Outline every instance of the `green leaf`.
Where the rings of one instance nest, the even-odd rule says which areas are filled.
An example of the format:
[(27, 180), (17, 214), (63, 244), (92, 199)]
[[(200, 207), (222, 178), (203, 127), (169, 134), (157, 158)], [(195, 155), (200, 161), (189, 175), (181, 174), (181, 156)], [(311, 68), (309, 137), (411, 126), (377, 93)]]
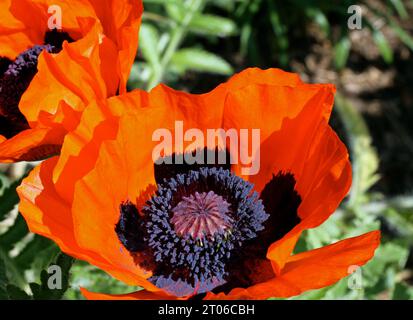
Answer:
[(22, 240), (23, 237), (27, 235), (28, 231), (28, 228), (26, 223), (23, 217), (19, 214), (16, 219), (14, 223), (5, 233), (0, 236), (0, 246), (6, 251), (10, 251), (18, 241)]
[(14, 260), (16, 265), (22, 270), (26, 270), (30, 268), (35, 261), (41, 266), (45, 267), (51, 262), (50, 260), (54, 259), (58, 251), (57, 246), (50, 240), (41, 236), (35, 235), (32, 241), (29, 242)]
[(189, 31), (202, 35), (209, 35), (221, 37), (225, 37), (233, 35), (236, 33), (237, 27), (235, 23), (230, 19), (214, 15), (208, 14), (196, 14), (190, 23), (188, 27)]
[(41, 272), (42, 270), (47, 268), (52, 262), (56, 260), (57, 257), (60, 253), (61, 252), (58, 246), (53, 244), (49, 247), (45, 249), (37, 256), (35, 258), (31, 264), (30, 269), (31, 273), (32, 271), (35, 278), (32, 280), (36, 282), (41, 280), (40, 275), (41, 277)]
[(350, 141), (350, 148), (352, 156), (353, 176), (353, 182), (350, 194), (349, 205), (354, 206), (365, 200), (365, 194), (377, 181), (379, 177), (377, 173), (379, 162), (377, 153), (372, 144), (370, 132), (364, 119), (357, 108), (341, 95), (337, 93), (335, 106), (343, 123)]
[[(74, 261), (73, 258), (62, 253), (61, 253), (56, 260), (56, 263), (50, 265), (48, 270), (43, 270), (41, 274), (41, 284), (34, 283), (30, 283), (30, 287), (32, 291), (34, 300), (56, 300), (61, 299), (66, 291), (69, 287), (70, 268), (71, 268)], [(60, 274), (62, 278), (58, 280), (61, 285), (61, 288), (54, 288), (50, 286), (50, 282), (53, 282), (51, 277), (55, 276), (51, 271), (50, 275), (49, 273), (50, 268), (56, 266), (60, 268)]]
[(148, 82), (151, 75), (153, 71), (152, 68), (149, 63), (143, 62), (135, 62), (132, 67), (132, 68), (128, 81), (128, 87), (132, 90), (136, 88), (143, 88), (145, 83)]
[(287, 66), (289, 59), (289, 52), (288, 54), (289, 44), (288, 29), (287, 24), (283, 23), (282, 18), (280, 15), (280, 10), (275, 1), (274, 2), (270, 1), (269, 3), (270, 11), (270, 20), (275, 37), (274, 36), (274, 41), (277, 46), (277, 50), (278, 58), (282, 66)]
[(9, 282), (19, 286), (20, 287), (25, 287), (27, 283), (26, 282), (23, 272), (19, 269), (15, 263), (15, 261), (10, 257), (8, 253), (3, 250), (1, 246), (0, 248), (0, 258), (4, 263), (5, 268), (7, 271), (7, 278)]
[[(328, 287), (328, 289), (323, 299), (329, 300), (336, 299), (341, 299), (345, 297), (348, 294), (349, 290), (348, 278), (346, 277), (342, 279), (339, 282), (332, 286)], [(358, 290), (354, 290), (352, 291), (356, 291)]]
[(303, 293), (295, 297), (292, 297), (291, 300), (319, 300), (323, 299), (328, 289), (327, 287), (316, 290), (311, 290)]
[(46, 295), (45, 298), (40, 298), (42, 295), (43, 297), (42, 286), (36, 283), (30, 283), (30, 288), (32, 292), (34, 299), (39, 300), (47, 300)]
[(180, 73), (184, 73), (188, 70), (226, 75), (232, 74), (233, 72), (231, 65), (222, 58), (212, 53), (200, 49), (188, 48), (186, 49), (182, 49), (176, 52), (173, 56), (171, 62), (171, 67), (175, 70)]
[(185, 13), (185, 8), (183, 4), (181, 3), (170, 1), (171, 2), (167, 1), (169, 2), (165, 2), (165, 8), (168, 15), (171, 18), (175, 21), (179, 23), (184, 19)]
[(248, 53), (248, 51), (249, 47), (254, 43), (251, 41), (252, 35), (252, 28), (250, 24), (246, 23), (242, 26), (240, 36), (240, 53), (242, 56), (246, 56)]
[(392, 63), (394, 58), (392, 49), (389, 44), (387, 40), (381, 31), (377, 30), (373, 30), (373, 39), (377, 46), (381, 55), (386, 63), (390, 64), (391, 63)]
[(405, 265), (406, 262), (408, 258), (409, 252), (408, 248), (406, 248), (402, 246), (392, 242), (388, 242), (380, 247), (380, 251), (378, 252), (379, 256), (380, 259), (386, 263), (391, 263), (395, 265), (399, 268), (402, 269)]
[(321, 10), (321, 9), (314, 7), (312, 7), (307, 9), (307, 15), (320, 27), (326, 37), (330, 32), (330, 24), (327, 17), (326, 16)]
[(220, 0), (210, 0), (210, 3), (213, 5), (223, 9), (230, 12), (233, 11), (234, 11), (235, 6), (237, 6), (238, 5), (236, 1)]
[(13, 285), (9, 284), (8, 286), (7, 284), (7, 291), (9, 299), (14, 300), (31, 300), (31, 296), (29, 295), (24, 291), (17, 287)]
[(4, 261), (0, 258), (0, 300), (4, 299), (8, 299), (7, 288), (8, 280), (7, 278), (5, 265)]
[(402, 283), (397, 283), (393, 292), (392, 299), (395, 300), (413, 300), (413, 288), (406, 285)]
[[(396, 228), (400, 235), (402, 237), (408, 241), (412, 242), (413, 244), (413, 223), (399, 211), (391, 207), (386, 210), (384, 210), (383, 215), (387, 222), (391, 227)], [(407, 216), (411, 215), (411, 211), (409, 211)]]
[(70, 299), (82, 299), (84, 298), (79, 289), (81, 287), (85, 287), (94, 292), (105, 292), (113, 294), (122, 294), (143, 289), (137, 286), (130, 286), (122, 282), (117, 280), (102, 270), (83, 261), (77, 260), (74, 264), (71, 270), (72, 275), (71, 278), (71, 288), (65, 293), (65, 298)]
[(6, 273), (6, 269), (4, 261), (0, 257), (0, 300), (10, 300), (8, 299), (17, 300), (26, 300), (30, 299), (30, 296), (25, 292), (16, 286), (12, 284), (8, 284), (9, 280)]
[(0, 197), (0, 221), (4, 219), (9, 212), (12, 211), (14, 207), (18, 204), (19, 200), (19, 198), (16, 189), (21, 183), (25, 176), (12, 183), (6, 188), (5, 189), (3, 193)]
[(154, 26), (149, 24), (143, 23), (140, 30), (140, 41), (139, 46), (143, 56), (147, 62), (148, 62), (155, 68), (159, 66), (160, 62), (159, 51), (158, 52), (159, 35), (157, 30)]
[(7, 176), (0, 172), (0, 194), (2, 194), (3, 190), (9, 183), (9, 178)]
[(395, 22), (390, 22), (390, 25), (392, 29), (398, 37), (409, 49), (413, 51), (413, 37), (409, 35), (406, 31)]
[(393, 5), (397, 12), (399, 16), (403, 19), (407, 19), (409, 16), (409, 15), (402, 1), (400, 0), (390, 0), (390, 3)]
[(334, 48), (334, 59), (336, 68), (340, 70), (344, 68), (347, 63), (351, 47), (351, 43), (349, 38), (347, 37), (342, 37), (336, 44)]

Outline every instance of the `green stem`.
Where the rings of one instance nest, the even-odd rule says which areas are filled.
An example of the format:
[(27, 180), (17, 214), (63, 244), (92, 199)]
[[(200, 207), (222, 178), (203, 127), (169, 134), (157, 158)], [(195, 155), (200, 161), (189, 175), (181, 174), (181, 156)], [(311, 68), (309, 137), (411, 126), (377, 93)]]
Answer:
[(203, 8), (205, 0), (190, 0), (187, 7), (187, 11), (181, 22), (172, 32), (171, 38), (162, 58), (159, 67), (154, 70), (152, 75), (148, 82), (147, 86), (147, 90), (150, 90), (162, 81), (165, 72), (173, 56), (179, 47), (183, 40), (187, 32), (188, 27), (194, 17), (195, 14)]

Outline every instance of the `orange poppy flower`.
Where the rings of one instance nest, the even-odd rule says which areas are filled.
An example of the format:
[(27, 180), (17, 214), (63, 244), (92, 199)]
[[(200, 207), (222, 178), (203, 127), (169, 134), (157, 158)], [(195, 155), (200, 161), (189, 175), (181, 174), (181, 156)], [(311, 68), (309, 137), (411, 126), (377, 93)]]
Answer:
[[(265, 299), (269, 297), (287, 297), (297, 295), (305, 291), (330, 285), (347, 275), (349, 266), (362, 265), (372, 258), (379, 243), (380, 232), (375, 231), (318, 249), (292, 255), (298, 239), (304, 230), (318, 226), (332, 214), (347, 193), (351, 184), (351, 169), (346, 148), (328, 124), (335, 90), (331, 84), (304, 84), (297, 75), (274, 69), (267, 70), (247, 69), (207, 94), (196, 95), (175, 91), (161, 84), (149, 93), (137, 90), (122, 96), (94, 102), (84, 112), (79, 126), (67, 135), (60, 157), (51, 158), (33, 170), (18, 189), (21, 211), (31, 231), (52, 239), (68, 254), (96, 265), (118, 279), (132, 285), (143, 286), (144, 290), (120, 296), (94, 293), (81, 289), (88, 299), (184, 299), (200, 295), (206, 299)], [(251, 143), (239, 144), (239, 151), (247, 145), (253, 160), (259, 160), (260, 168), (254, 175), (244, 171), (243, 162), (232, 161), (238, 152), (228, 144), (210, 145), (194, 138), (195, 129), (206, 137), (211, 128), (236, 131), (259, 129), (258, 149)], [(224, 161), (217, 165), (212, 163), (178, 164), (179, 156), (195, 155), (206, 147), (206, 156), (224, 153)], [(160, 128), (167, 129), (175, 139), (173, 149), (165, 149), (156, 157), (160, 139), (156, 138)]]
[(96, 0), (2, 0), (0, 6), (2, 17), (0, 24), (0, 162), (11, 162), (23, 160), (38, 160), (58, 153), (65, 133), (77, 125), (79, 114), (88, 102), (94, 99), (107, 97), (126, 92), (126, 82), (135, 57), (138, 41), (138, 30), (143, 9), (141, 0), (109, 0), (104, 2)]

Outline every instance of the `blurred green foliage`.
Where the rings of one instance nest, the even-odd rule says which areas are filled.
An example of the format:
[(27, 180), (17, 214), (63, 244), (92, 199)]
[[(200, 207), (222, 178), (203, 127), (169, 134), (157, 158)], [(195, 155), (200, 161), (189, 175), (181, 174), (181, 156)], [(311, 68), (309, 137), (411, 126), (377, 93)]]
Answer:
[[(297, 34), (306, 35), (309, 23), (318, 26), (320, 33), (331, 41), (333, 47), (335, 67), (340, 70), (346, 66), (352, 46), (349, 36), (348, 20), (355, 12), (348, 9), (355, 3), (350, 0), (333, 1), (329, 0), (293, 0), (287, 1), (257, 0), (146, 0), (144, 17), (141, 31), (140, 48), (143, 59), (135, 64), (130, 83), (131, 87), (152, 88), (161, 81), (173, 82), (189, 70), (198, 72), (228, 75), (234, 73), (230, 63), (216, 53), (206, 51), (202, 44), (208, 42), (216, 43), (219, 38), (236, 38), (239, 43), (238, 55), (254, 66), (267, 65), (272, 62), (281, 67), (288, 67), (292, 57), (296, 56)], [(360, 1), (356, 4), (361, 8), (361, 26), (370, 30), (371, 36), (385, 62), (392, 63), (394, 58), (393, 50), (382, 30), (384, 25), (390, 26), (391, 30), (409, 49), (413, 50), (413, 38), (401, 25), (396, 17), (403, 21), (410, 19), (404, 2), (400, 0), (386, 0), (382, 6), (377, 6), (368, 1)], [(368, 15), (364, 14), (368, 10)]]
[[(332, 68), (338, 72), (346, 66), (352, 47), (347, 21), (351, 13), (347, 12), (353, 1), (307, 0), (275, 1), (271, 0), (144, 0), (145, 10), (140, 34), (139, 55), (132, 69), (129, 85), (130, 89), (137, 88), (151, 89), (160, 82), (178, 84), (190, 74), (196, 74), (203, 79), (210, 79), (215, 76), (225, 78), (241, 68), (249, 66), (270, 66), (290, 69), (291, 58), (295, 57), (300, 43), (307, 41), (309, 25), (317, 26), (320, 34), (331, 42), (334, 64)], [(378, 173), (379, 157), (372, 143), (372, 137), (362, 113), (344, 96), (337, 94), (335, 109), (343, 125), (351, 156), (353, 168), (353, 184), (349, 197), (329, 220), (318, 228), (306, 231), (296, 247), (297, 252), (313, 249), (375, 229), (381, 229), (383, 233), (382, 243), (374, 259), (362, 268), (362, 287), (357, 289), (349, 289), (349, 277), (332, 286), (308, 292), (292, 299), (413, 299), (412, 273), (410, 260), (413, 243), (413, 195), (405, 194), (390, 198), (383, 194), (372, 192), (372, 188), (380, 178)], [(11, 178), (7, 166), (0, 174), (0, 299), (57, 299), (63, 296), (67, 299), (82, 299), (79, 287), (85, 287), (92, 291), (116, 293), (124, 293), (139, 289), (124, 285), (100, 270), (82, 261), (77, 261), (72, 265), (71, 258), (62, 255), (56, 245), (45, 238), (30, 234), (24, 221), (15, 209), (18, 199), (15, 189), (21, 180), (20, 176)], [(364, 10), (368, 9), (369, 15), (363, 15), (363, 26), (367, 28), (384, 62), (390, 64), (394, 62), (395, 56), (387, 35), (381, 29), (387, 25), (407, 49), (413, 50), (413, 38), (403, 26), (403, 21), (412, 20), (406, 5), (413, 6), (413, 1), (387, 0), (376, 6), (377, 1), (358, 1)], [(47, 267), (52, 264), (62, 265), (64, 283), (62, 290), (52, 293), (47, 287)]]

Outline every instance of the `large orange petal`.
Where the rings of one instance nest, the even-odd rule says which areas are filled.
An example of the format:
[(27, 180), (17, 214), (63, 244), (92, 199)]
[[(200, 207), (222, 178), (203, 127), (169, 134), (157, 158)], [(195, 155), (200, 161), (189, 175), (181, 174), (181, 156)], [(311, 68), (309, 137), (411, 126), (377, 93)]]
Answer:
[(221, 85), (225, 87), (229, 91), (234, 91), (239, 90), (251, 85), (263, 85), (280, 86), (284, 86), (295, 87), (303, 83), (298, 74), (286, 72), (280, 69), (271, 68), (264, 70), (257, 68), (248, 68), (233, 76), (225, 83)]
[[(105, 35), (113, 41), (118, 51), (117, 73), (121, 79), (120, 90), (121, 94), (126, 92), (126, 86), (130, 71), (135, 58), (138, 45), (139, 28), (143, 11), (143, 5), (141, 0), (123, 0), (125, 1), (112, 0), (103, 2), (99, 0), (90, 0), (103, 26)], [(109, 60), (108, 63), (113, 65), (113, 60)], [(113, 77), (113, 73), (108, 75)]]
[(61, 102), (57, 113), (52, 116), (46, 112), (39, 115), (39, 125), (32, 129), (26, 129), (10, 139), (0, 136), (0, 162), (35, 161), (44, 159), (59, 154), (65, 136), (68, 130), (73, 130), (78, 124), (80, 115), (63, 102)]
[(156, 185), (152, 174), (153, 168), (150, 149), (148, 149), (148, 142), (142, 139), (142, 134), (146, 125), (134, 116), (125, 115), (121, 119), (120, 129), (115, 141), (106, 141), (102, 143), (97, 161), (93, 170), (77, 182), (74, 192), (72, 212), (75, 225), (75, 233), (77, 241), (83, 248), (99, 253), (109, 260), (127, 270), (137, 270), (134, 259), (127, 250), (123, 248), (115, 232), (115, 226), (119, 219), (119, 206), (125, 201), (129, 200), (136, 203), (137, 199), (143, 195), (148, 187)]
[(99, 149), (103, 141), (109, 140), (113, 140), (117, 137), (120, 116), (128, 111), (137, 110), (144, 107), (141, 99), (146, 100), (147, 94), (142, 91), (136, 90), (123, 96), (114, 97), (106, 100), (96, 100), (89, 104), (83, 113), (79, 125), (75, 129), (66, 135), (59, 160), (55, 168), (53, 179), (57, 189), (62, 196), (69, 201), (73, 201), (73, 194), (75, 183), (94, 168), (99, 153)]
[[(316, 227), (326, 220), (336, 209), (347, 193), (351, 185), (351, 167), (346, 148), (333, 131), (325, 122), (321, 122), (313, 139), (308, 147), (308, 152), (301, 158), (297, 156), (297, 163), (302, 169), (298, 172), (291, 170), (295, 175), (297, 181), (296, 188), (302, 199), (298, 212), (301, 221), (294, 229), (281, 239), (270, 246), (267, 257), (273, 261), (276, 272), (282, 267), (286, 260), (293, 250), (297, 240), (303, 230)], [(282, 141), (282, 134), (275, 139)], [(275, 166), (274, 171), (279, 170)]]
[(380, 231), (374, 231), (360, 236), (343, 240), (328, 246), (295, 255), (289, 258), (287, 263), (282, 270), (281, 274), (266, 282), (260, 283), (246, 289), (234, 289), (228, 295), (220, 294), (216, 295), (209, 293), (205, 299), (266, 299), (272, 297), (284, 298), (298, 295), (309, 290), (322, 288), (333, 284), (351, 273), (354, 266), (361, 267), (374, 256), (374, 253), (380, 242)]
[(33, 43), (26, 31), (25, 25), (15, 17), (9, 9), (13, 0), (4, 0), (0, 2), (0, 12), (2, 12), (2, 18), (0, 22), (0, 56), (9, 58), (9, 59), (13, 60), (23, 51), (33, 44)]
[[(56, 188), (61, 196), (68, 201), (71, 202), (73, 198), (73, 192), (76, 181), (88, 173), (94, 167), (100, 146), (102, 141), (116, 138), (118, 126), (117, 110), (110, 110), (106, 100), (96, 100), (87, 106), (81, 117), (80, 124), (66, 135), (59, 159), (53, 173), (53, 178)], [(126, 110), (121, 109), (118, 114)]]
[[(224, 128), (228, 130), (232, 128), (237, 130), (246, 129), (259, 129), (261, 142), (260, 159), (261, 164), (259, 174), (251, 176), (243, 176), (256, 184), (256, 190), (260, 191), (268, 180), (270, 171), (275, 167), (280, 170), (285, 169), (292, 171), (298, 171), (302, 168), (293, 168), (294, 162), (301, 164), (297, 158), (303, 157), (317, 131), (320, 122), (326, 122), (332, 109), (334, 87), (330, 85), (316, 85), (300, 84), (294, 87), (287, 85), (278, 86), (262, 84), (252, 84), (229, 92), (226, 100), (224, 116)], [(273, 139), (278, 135), (283, 135), (283, 139)], [(250, 154), (254, 155), (257, 150), (253, 150)]]
[[(224, 128), (229, 129), (259, 129), (261, 143), (258, 150), (253, 150), (249, 144), (250, 154), (255, 156), (254, 160), (260, 163), (259, 174), (242, 177), (253, 183), (257, 191), (261, 191), (274, 175), (280, 172), (291, 172), (297, 181), (296, 188), (302, 199), (298, 214), (303, 221), (300, 225), (283, 238), (271, 246), (268, 256), (273, 262), (277, 273), (281, 268), (292, 251), (303, 229), (317, 226), (330, 216), (347, 193), (351, 183), (351, 170), (347, 151), (344, 145), (327, 124), (332, 108), (335, 89), (332, 85), (314, 84), (305, 84), (295, 75), (277, 70), (266, 70), (252, 69), (235, 76), (235, 85), (231, 85), (232, 79), (227, 84), (229, 91), (226, 101), (224, 115)], [(233, 168), (237, 174), (241, 175), (243, 166), (239, 164)]]
[(75, 257), (82, 259), (93, 259), (97, 265), (108, 265), (104, 260), (79, 248), (74, 238), (73, 229), (73, 224), (70, 212), (70, 204), (66, 203), (55, 191), (51, 179), (51, 175), (53, 168), (57, 161), (57, 156), (44, 162), (40, 165), (34, 168), (27, 178), (23, 180), (22, 184), (17, 189), (20, 199), (19, 210), (25, 218), (30, 230), (53, 240), (60, 246), (63, 251)]
[(17, 190), (20, 198), (19, 209), (28, 224), (30, 231), (41, 235), (51, 239), (56, 242), (63, 251), (70, 255), (93, 264), (106, 271), (116, 278), (129, 284), (134, 285), (140, 285), (145, 287), (149, 290), (158, 290), (153, 285), (145, 280), (138, 268), (128, 270), (105, 259), (99, 252), (95, 252), (82, 248), (77, 241), (75, 237), (75, 224), (73, 220), (71, 205), (61, 198), (54, 188), (52, 181), (52, 175), (53, 169), (57, 162), (57, 158), (53, 158), (44, 162), (39, 166), (34, 169)]
[[(74, 183), (93, 168), (97, 157), (99, 147), (103, 141), (111, 138), (115, 139), (118, 126), (118, 118), (127, 111), (139, 113), (145, 113), (140, 117), (147, 117), (139, 121), (145, 122), (150, 130), (142, 135), (145, 145), (150, 145), (146, 151), (151, 153), (154, 146), (152, 142), (152, 133), (156, 130), (162, 128), (170, 130), (173, 136), (175, 131), (175, 121), (183, 121), (185, 129), (192, 128), (198, 128), (204, 131), (208, 128), (213, 128), (222, 121), (223, 104), (222, 91), (215, 92), (203, 95), (193, 95), (176, 91), (161, 84), (149, 93), (140, 90), (136, 90), (125, 95), (91, 103), (83, 113), (81, 122), (77, 128), (66, 136), (59, 161), (54, 174), (54, 180), (59, 191), (68, 199), (72, 198)], [(134, 139), (134, 149), (146, 150), (140, 147)], [(122, 152), (133, 152), (128, 149)], [(177, 146), (177, 148), (184, 148), (184, 146)]]
[(51, 16), (48, 12), (48, 8), (53, 5), (58, 5), (62, 10), (62, 28), (71, 35), (74, 40), (81, 36), (78, 18), (97, 18), (93, 8), (88, 1), (76, 0), (3, 0), (0, 5), (0, 9), (2, 13), (2, 19), (0, 22), (0, 56), (4, 56), (13, 59), (23, 51), (34, 45), (43, 43), (45, 34), (48, 29), (48, 21)]
[(100, 73), (100, 58), (99, 45), (101, 40), (99, 34), (100, 26), (91, 20), (87, 20), (83, 26), (85, 30), (89, 31), (85, 37), (78, 41), (71, 43), (64, 43), (62, 51), (58, 54), (51, 54), (44, 52), (40, 55), (38, 63), (38, 72), (31, 82), (29, 87), (23, 95), (20, 102), (19, 107), (32, 127), (36, 125), (41, 112), (46, 112), (52, 114), (56, 113), (62, 100), (75, 111), (82, 111), (87, 103), (95, 99), (106, 98), (108, 93), (106, 85)]
[[(178, 300), (178, 298), (166, 294), (162, 292), (151, 292), (146, 290), (142, 290), (131, 293), (114, 295), (115, 294), (108, 294), (91, 292), (84, 288), (80, 288), (81, 292), (87, 300), (93, 300)], [(180, 298), (179, 300), (184, 300), (184, 298)]]
[(57, 155), (60, 151), (64, 136), (64, 132), (62, 130), (47, 128), (39, 128), (35, 129), (29, 129), (22, 132), (10, 139), (0, 139), (0, 162), (34, 161), (43, 159), (46, 157), (53, 155)]

